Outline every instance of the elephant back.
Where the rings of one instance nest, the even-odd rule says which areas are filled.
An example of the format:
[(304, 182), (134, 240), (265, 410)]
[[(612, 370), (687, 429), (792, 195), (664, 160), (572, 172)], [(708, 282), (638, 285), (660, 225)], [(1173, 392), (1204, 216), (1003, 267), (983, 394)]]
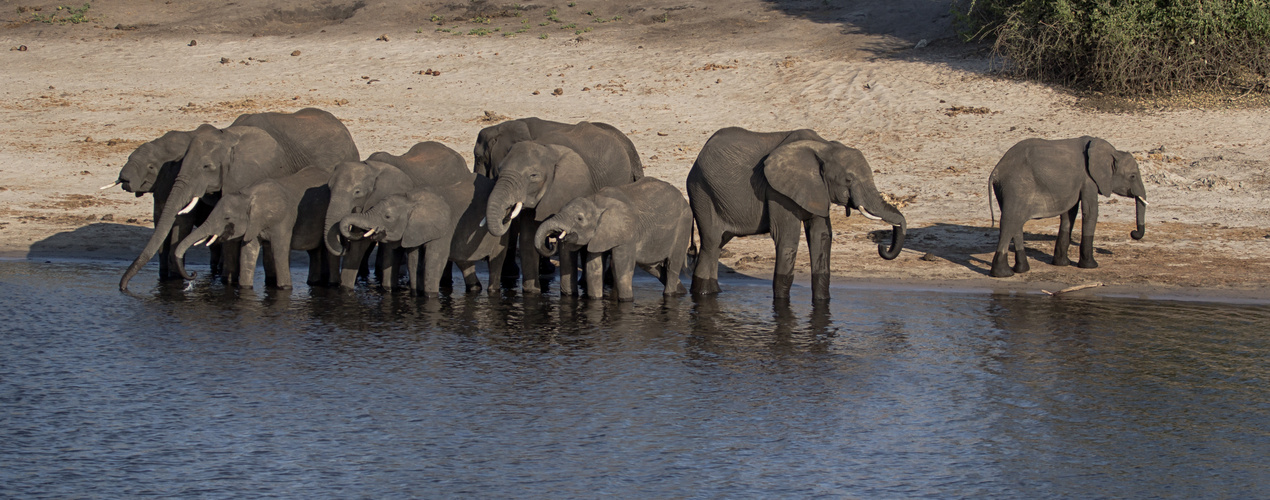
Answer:
[(360, 156), (350, 133), (344, 124), (331, 113), (315, 108), (306, 108), (293, 113), (282, 113), (274, 112), (240, 115), (232, 125), (239, 125), (256, 127), (264, 130), (277, 140), (287, 157), (287, 161), (298, 169), (311, 165), (330, 170), (343, 161), (358, 161)]
[(586, 165), (592, 175), (591, 180), (593, 192), (608, 186), (618, 186), (632, 183), (632, 167), (629, 155), (623, 142), (607, 130), (587, 122), (582, 122), (570, 128), (547, 134), (535, 142), (546, 144), (564, 146), (576, 152)]
[(416, 186), (445, 185), (466, 181), (471, 174), (464, 159), (460, 154), (443, 144), (433, 141), (419, 142), (402, 156), (395, 156), (385, 152), (377, 152), (368, 157), (367, 161), (377, 161), (393, 165), (412, 178)]

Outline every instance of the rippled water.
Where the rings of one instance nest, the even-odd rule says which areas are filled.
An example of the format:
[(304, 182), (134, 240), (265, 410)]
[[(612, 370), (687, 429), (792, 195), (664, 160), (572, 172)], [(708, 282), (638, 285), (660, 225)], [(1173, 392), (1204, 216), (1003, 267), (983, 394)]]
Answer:
[(773, 306), (767, 283), (725, 282), (726, 293), (713, 300), (662, 299), (655, 281), (637, 281), (636, 304), (478, 295), (428, 301), (400, 295), (299, 288), (292, 293), (238, 292), (199, 280), (190, 290), (156, 285), (150, 268), (133, 285), (154, 288), (131, 296), (115, 290), (120, 264), (8, 262), (0, 270), (0, 497), (125, 497), (143, 495), (338, 497), (434, 496), (505, 497), (785, 497), (819, 495), (861, 497), (1145, 497), (1270, 498), (1270, 328), (1270, 308), (1259, 306), (840, 289), (828, 307), (811, 307), (806, 288), (795, 288), (791, 307)]

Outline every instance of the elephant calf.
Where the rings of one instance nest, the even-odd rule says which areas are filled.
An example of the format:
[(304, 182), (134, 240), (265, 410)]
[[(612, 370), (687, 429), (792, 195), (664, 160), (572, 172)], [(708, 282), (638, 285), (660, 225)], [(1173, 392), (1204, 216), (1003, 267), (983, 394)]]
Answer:
[(309, 284), (318, 284), (331, 279), (338, 274), (337, 260), (325, 250), (323, 239), (323, 222), (330, 198), (330, 190), (327, 184), (332, 172), (318, 167), (309, 167), (287, 177), (263, 180), (237, 193), (223, 196), (206, 220), (176, 247), (176, 268), (186, 280), (194, 277), (184, 269), (181, 258), (190, 247), (206, 241), (209, 246), (218, 239), (229, 241), (242, 240), (238, 286), (244, 288), (252, 287), (256, 264), (262, 244), (268, 244), (272, 258), (265, 262), (266, 284), (273, 283), (280, 289), (291, 289), (289, 255), (292, 250), (308, 251), (310, 257)]
[[(1082, 231), (1078, 268), (1096, 268), (1093, 245), (1095, 227), (1098, 215), (1098, 196), (1115, 194), (1136, 199), (1136, 230), (1131, 232), (1132, 239), (1141, 239), (1145, 232), (1146, 193), (1135, 158), (1130, 153), (1116, 150), (1104, 139), (1085, 137), (1059, 140), (1025, 139), (1009, 149), (990, 174), (989, 204), (991, 212), (991, 197), (995, 194), (1001, 214), (999, 239), (989, 274), (993, 277), (1006, 277), (1029, 270), (1025, 252), (1023, 228), (1027, 220), (1060, 216), (1060, 224), (1053, 260), (1054, 265), (1065, 266), (1070, 263), (1068, 256), (1073, 222), (1078, 209), (1081, 213)], [(1010, 242), (1014, 244), (1015, 264), (1011, 270), (1007, 253)]]
[[(655, 178), (645, 177), (636, 182), (620, 186), (603, 188), (594, 194), (572, 200), (540, 225), (534, 237), (535, 246), (542, 255), (554, 254), (558, 245), (561, 252), (587, 250), (586, 273), (588, 296), (601, 299), (603, 291), (603, 253), (610, 253), (615, 281), (615, 296), (620, 301), (633, 301), (632, 283), (634, 267), (638, 265), (660, 279), (664, 286), (664, 295), (678, 295), (687, 293), (678, 276), (685, 265), (692, 226), (692, 213), (687, 201), (675, 186)], [(577, 293), (577, 281), (573, 269), (562, 268), (562, 294), (573, 295)]]

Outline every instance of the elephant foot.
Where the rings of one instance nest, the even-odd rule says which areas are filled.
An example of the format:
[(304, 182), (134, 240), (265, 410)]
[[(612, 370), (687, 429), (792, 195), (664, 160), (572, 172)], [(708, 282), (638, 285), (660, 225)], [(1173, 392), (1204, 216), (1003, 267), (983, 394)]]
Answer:
[(1060, 256), (1056, 255), (1052, 261), (1052, 265), (1057, 266), (1068, 266), (1071, 264), (1070, 259), (1066, 256)]
[(465, 289), (466, 293), (478, 293), (482, 291), (483, 287), (479, 284), (473, 285), (467, 285)]
[(1016, 273), (1025, 273), (1030, 270), (1030, 266), (1025, 256), (1019, 255), (1021, 256), (1016, 257), (1016, 262), (1012, 270)]
[(830, 298), (830, 275), (826, 274), (813, 274), (811, 279), (813, 294), (813, 301), (819, 302), (828, 301)]
[(776, 274), (773, 279), (773, 297), (777, 299), (788, 299), (794, 278), (792, 274)]
[(676, 283), (674, 287), (667, 287), (664, 291), (663, 296), (679, 296), (686, 295), (687, 291), (685, 287), (680, 283)]
[(721, 292), (717, 279), (705, 278), (694, 278), (691, 285), (691, 293), (694, 295), (713, 295)]
[(1091, 259), (1080, 259), (1076, 267), (1084, 269), (1093, 269), (1099, 267), (1099, 265), (1094, 259), (1090, 258)]
[(279, 290), (292, 290), (292, 286), (288, 284), (284, 285), (278, 285), (273, 288), (275, 288)]
[(619, 296), (615, 299), (619, 302), (633, 302), (633, 296)]
[(996, 277), (1001, 278), (1013, 276), (1014, 273), (1008, 265), (1008, 257), (1000, 254), (994, 257), (992, 266), (989, 275), (992, 277)]
[(250, 284), (246, 284), (240, 283), (235, 286), (240, 290), (252, 290), (254, 285)]

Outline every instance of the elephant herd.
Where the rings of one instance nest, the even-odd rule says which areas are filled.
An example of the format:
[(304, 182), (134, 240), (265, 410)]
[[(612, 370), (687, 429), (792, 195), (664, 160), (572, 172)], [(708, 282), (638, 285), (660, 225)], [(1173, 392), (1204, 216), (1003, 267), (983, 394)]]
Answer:
[[(291, 113), (242, 114), (226, 129), (204, 124), (191, 131), (172, 131), (135, 149), (113, 183), (138, 196), (153, 193), (155, 232), (120, 280), (120, 290), (158, 253), (160, 279), (193, 279), (183, 260), (194, 244), (210, 247), (213, 273), (227, 283), (250, 288), (262, 249), (267, 286), (290, 288), (290, 252), (309, 252), (308, 283), (353, 287), (375, 248), (380, 285), (390, 289), (401, 283), (399, 258), (405, 258), (410, 291), (433, 297), (451, 280), (451, 265), (460, 268), (468, 293), (482, 289), (474, 264), (488, 261), (488, 290), (500, 290), (504, 274), (519, 272), (524, 293), (541, 292), (540, 273), (553, 267), (544, 257), (558, 255), (561, 294), (578, 295), (580, 265), (586, 295), (601, 298), (606, 277), (611, 278), (613, 298), (631, 301), (634, 267), (639, 266), (660, 279), (666, 295), (685, 294), (679, 273), (690, 270), (692, 294), (718, 294), (718, 260), (721, 249), (732, 237), (770, 233), (776, 245), (773, 296), (788, 299), (801, 228), (809, 244), (813, 300), (829, 299), (830, 211), (833, 204), (893, 226), (891, 243), (878, 245), (882, 259), (895, 259), (903, 246), (907, 224), (903, 213), (883, 199), (862, 152), (807, 130), (758, 132), (732, 127), (717, 131), (704, 145), (686, 178), (687, 201), (676, 186), (644, 174), (639, 155), (630, 139), (612, 125), (597, 122), (561, 123), (531, 117), (506, 121), (478, 132), (471, 171), (460, 154), (437, 142), (420, 142), (400, 156), (378, 151), (362, 161), (350, 133), (334, 115), (311, 107)], [(988, 180), (1001, 212), (1000, 237), (990, 274), (999, 277), (1028, 270), (1021, 230), (1027, 219), (1061, 216), (1055, 265), (1065, 265), (1076, 211), (1083, 215), (1079, 267), (1096, 267), (1092, 245), (1098, 195), (1116, 194), (1137, 199), (1137, 240), (1144, 233), (1145, 191), (1134, 158), (1098, 138), (1055, 140), (1028, 139), (1009, 149)], [(695, 266), (688, 267), (694, 224), (700, 244)], [(1012, 268), (1006, 254), (1012, 241), (1016, 257)]]

